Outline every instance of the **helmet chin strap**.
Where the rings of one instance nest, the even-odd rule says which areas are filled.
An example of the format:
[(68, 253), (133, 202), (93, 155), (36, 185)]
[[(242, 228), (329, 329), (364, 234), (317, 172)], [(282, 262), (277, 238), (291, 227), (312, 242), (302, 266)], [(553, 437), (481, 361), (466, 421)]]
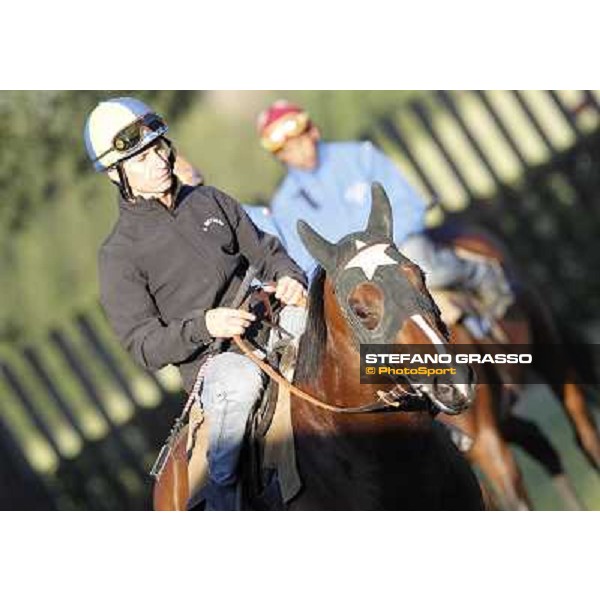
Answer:
[(133, 195), (129, 182), (124, 170), (122, 163), (118, 163), (116, 166), (117, 173), (119, 178), (119, 182), (117, 184), (124, 199), (133, 203), (136, 199)]
[(176, 150), (172, 143), (168, 138), (164, 137), (162, 138), (169, 148), (170, 152), (168, 160), (169, 160), (169, 164), (172, 172), (174, 172), (175, 164), (177, 156)]

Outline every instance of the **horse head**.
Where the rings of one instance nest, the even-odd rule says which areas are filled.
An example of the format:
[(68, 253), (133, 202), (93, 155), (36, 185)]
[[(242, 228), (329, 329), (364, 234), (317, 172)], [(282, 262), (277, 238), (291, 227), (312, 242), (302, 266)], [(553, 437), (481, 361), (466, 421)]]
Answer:
[[(399, 251), (393, 240), (393, 220), (390, 202), (382, 186), (376, 182), (372, 186), (372, 207), (365, 231), (348, 234), (335, 244), (327, 241), (304, 221), (298, 222), (298, 232), (306, 248), (326, 272), (323, 301), (327, 324), (327, 335), (332, 337), (350, 352), (353, 345), (355, 351), (360, 344), (404, 344), (433, 346), (436, 352), (448, 353), (449, 334), (438, 309), (427, 289), (423, 272)], [(467, 365), (457, 367), (457, 373), (451, 379), (445, 378), (443, 383), (435, 379), (428, 383), (416, 383), (405, 377), (412, 388), (427, 396), (432, 403), (445, 412), (456, 414), (469, 406), (474, 396), (473, 372)]]

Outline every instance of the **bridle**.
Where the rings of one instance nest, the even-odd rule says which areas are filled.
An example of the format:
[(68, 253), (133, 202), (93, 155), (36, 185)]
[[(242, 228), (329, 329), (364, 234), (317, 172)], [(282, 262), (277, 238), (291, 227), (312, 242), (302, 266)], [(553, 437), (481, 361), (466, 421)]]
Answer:
[[(398, 383), (396, 378), (389, 377), (395, 385), (391, 390), (376, 390), (374, 402), (354, 407), (342, 407), (328, 403), (299, 388), (289, 381), (263, 358), (259, 358), (256, 354), (256, 349), (249, 342), (238, 335), (233, 337), (233, 341), (242, 353), (255, 364), (270, 378), (292, 395), (312, 405), (324, 410), (340, 414), (358, 414), (388, 412), (429, 412), (437, 415), (437, 410), (430, 400), (427, 394), (421, 390), (406, 377), (404, 382)], [(247, 298), (251, 284), (256, 274), (256, 269), (250, 266), (241, 284), (235, 299), (233, 307), (240, 307)], [(262, 323), (274, 330), (278, 330), (289, 338), (291, 337), (283, 328), (264, 317)], [(408, 385), (410, 389), (406, 389), (402, 385)]]
[(331, 412), (343, 414), (360, 414), (380, 412), (402, 412), (433, 411), (433, 406), (425, 394), (417, 390), (413, 392), (407, 391), (398, 383), (389, 391), (377, 390), (375, 402), (353, 407), (341, 407), (327, 403), (300, 389), (290, 382), (263, 359), (256, 356), (255, 349), (246, 341), (239, 336), (234, 336), (233, 340), (242, 353), (261, 369), (266, 375), (285, 389), (292, 395), (303, 400), (317, 407)]

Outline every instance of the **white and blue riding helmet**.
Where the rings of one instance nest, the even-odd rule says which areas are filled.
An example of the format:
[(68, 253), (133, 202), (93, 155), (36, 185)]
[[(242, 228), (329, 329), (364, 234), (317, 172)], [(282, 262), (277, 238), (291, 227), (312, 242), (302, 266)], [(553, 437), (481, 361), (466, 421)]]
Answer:
[(115, 166), (148, 146), (158, 138), (167, 133), (168, 127), (162, 118), (143, 102), (132, 97), (122, 97), (100, 102), (89, 115), (84, 130), (84, 137), (87, 153), (96, 171), (104, 171)]

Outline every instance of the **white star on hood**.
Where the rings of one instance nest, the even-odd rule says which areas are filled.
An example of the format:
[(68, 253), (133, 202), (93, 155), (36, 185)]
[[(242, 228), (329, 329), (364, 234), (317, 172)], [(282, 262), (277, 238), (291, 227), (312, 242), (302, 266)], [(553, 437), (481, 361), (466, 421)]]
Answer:
[(394, 265), (399, 263), (385, 254), (386, 249), (390, 247), (390, 244), (381, 243), (370, 246), (362, 250), (347, 263), (344, 270), (351, 268), (357, 267), (362, 269), (368, 279), (372, 279), (378, 267), (386, 265)]

